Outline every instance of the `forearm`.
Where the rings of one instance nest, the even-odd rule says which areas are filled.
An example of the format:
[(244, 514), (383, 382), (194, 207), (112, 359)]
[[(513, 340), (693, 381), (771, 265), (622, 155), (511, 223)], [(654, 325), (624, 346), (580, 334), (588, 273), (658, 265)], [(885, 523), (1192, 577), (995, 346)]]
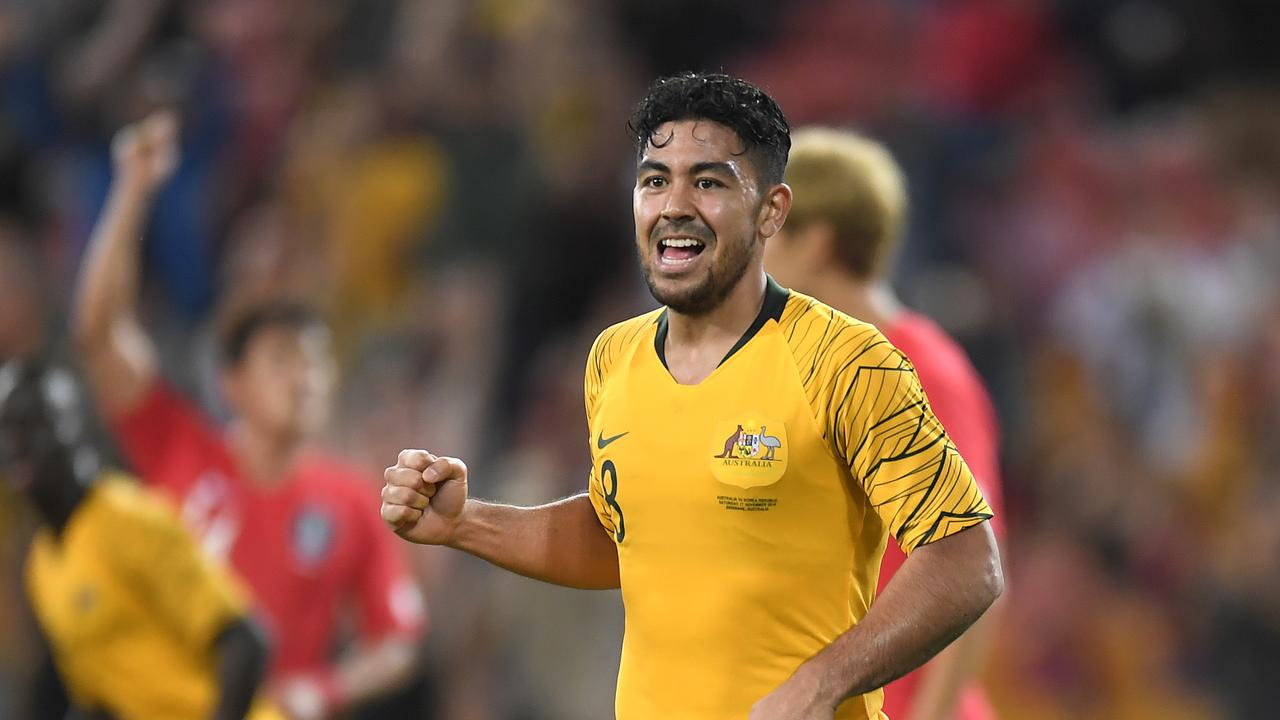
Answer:
[(841, 700), (875, 690), (928, 661), (974, 623), (1001, 593), (1004, 585), (995, 543), (987, 522), (915, 550), (862, 620), (796, 671), (818, 687), (818, 695), (835, 707)]
[(949, 720), (954, 716), (962, 689), (982, 664), (997, 611), (998, 601), (976, 622), (960, 636), (920, 669), (917, 689), (910, 708), (910, 715), (904, 720)]
[(390, 637), (368, 646), (360, 647), (339, 661), (334, 671), (335, 690), (338, 696), (338, 705), (342, 707), (361, 703), (386, 693), (404, 684), (411, 675), (416, 648), (413, 638)]
[(122, 320), (135, 320), (140, 259), (140, 238), (145, 218), (151, 203), (151, 193), (135, 181), (118, 177), (112, 184), (101, 215), (91, 235), (84, 259), (74, 307), (74, 325), (77, 338), (82, 345), (94, 346), (106, 343), (116, 323)]
[(218, 637), (215, 643), (217, 662), (218, 701), (212, 717), (218, 720), (239, 720), (246, 715), (265, 674), (267, 663), (267, 649), (266, 644), (256, 626), (250, 620), (243, 618), (228, 626)]
[(532, 578), (555, 584), (582, 589), (609, 589), (619, 587), (618, 563), (615, 545), (604, 532), (586, 495), (581, 494), (545, 505), (525, 508), (468, 500), (451, 546), (477, 556), (507, 570)]

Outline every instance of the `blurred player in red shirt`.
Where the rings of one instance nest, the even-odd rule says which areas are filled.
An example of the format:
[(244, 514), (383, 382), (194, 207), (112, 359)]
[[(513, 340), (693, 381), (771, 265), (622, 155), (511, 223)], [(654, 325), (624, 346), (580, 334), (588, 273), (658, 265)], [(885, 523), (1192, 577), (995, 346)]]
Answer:
[[(158, 375), (156, 349), (137, 317), (140, 237), (155, 190), (169, 177), (177, 161), (177, 126), (172, 116), (156, 115), (119, 133), (113, 144), (115, 175), (107, 201), (87, 248), (72, 323), (97, 403), (130, 462), (145, 482), (168, 493), (209, 554), (227, 559), (254, 593), (276, 649), (269, 674), (276, 699), (295, 718), (322, 718), (400, 685), (411, 673), (418, 636), (425, 626), (425, 609), (402, 556), (378, 520), (378, 499), (365, 478), (334, 459), (309, 449), (308, 441), (326, 420), (333, 374), (327, 327), (308, 306), (273, 299), (233, 312), (223, 327), (220, 388), (234, 416), (226, 428), (219, 427)], [(356, 641), (335, 660), (345, 609), (354, 608)]]
[[(785, 179), (794, 192), (793, 206), (784, 228), (766, 244), (766, 269), (783, 285), (811, 295), (852, 316), (876, 325), (913, 363), (930, 404), (973, 473), (994, 514), (993, 529), (1003, 539), (996, 419), (992, 404), (978, 376), (959, 345), (930, 320), (901, 306), (884, 277), (903, 226), (907, 197), (901, 172), (886, 148), (855, 134), (815, 127), (795, 132)], [(884, 712), (893, 720), (989, 720), (995, 716), (972, 672), (982, 659), (984, 629), (991, 626), (991, 613), (925, 666), (886, 686)], [(895, 542), (888, 542), (878, 583), (881, 590), (906, 558)]]

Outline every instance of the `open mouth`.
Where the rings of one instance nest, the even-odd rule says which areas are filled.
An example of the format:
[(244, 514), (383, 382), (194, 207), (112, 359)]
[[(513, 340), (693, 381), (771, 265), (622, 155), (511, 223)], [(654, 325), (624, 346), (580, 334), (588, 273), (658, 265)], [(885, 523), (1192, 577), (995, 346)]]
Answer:
[(687, 237), (672, 237), (661, 240), (658, 244), (659, 257), (662, 264), (670, 266), (678, 266), (691, 263), (706, 247), (704, 242), (695, 238)]

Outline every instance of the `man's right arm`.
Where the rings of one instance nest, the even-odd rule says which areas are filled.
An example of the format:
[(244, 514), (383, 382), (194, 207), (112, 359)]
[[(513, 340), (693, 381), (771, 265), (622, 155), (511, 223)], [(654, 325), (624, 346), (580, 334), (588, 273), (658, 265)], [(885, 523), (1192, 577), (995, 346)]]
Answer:
[(556, 584), (583, 589), (610, 589), (619, 587), (618, 558), (615, 544), (604, 531), (586, 494), (580, 494), (548, 504), (534, 507), (516, 507), (468, 500), (458, 538), (451, 545), (518, 574)]
[(459, 459), (438, 457), (421, 450), (403, 450), (396, 465), (386, 470), (381, 517), (404, 539), (423, 544), (445, 545), (460, 549), (513, 572), (550, 583), (582, 589), (609, 589), (619, 587), (617, 548), (602, 527), (586, 493), (536, 507), (519, 507), (489, 503), (467, 497), (467, 469)]
[(137, 318), (137, 303), (141, 232), (156, 189), (170, 176), (177, 159), (176, 121), (169, 114), (156, 114), (136, 125), (122, 129), (113, 142), (114, 176), (102, 214), (93, 230), (84, 258), (73, 309), (72, 328), (100, 410), (109, 417), (119, 416), (139, 406), (157, 372), (156, 350)]

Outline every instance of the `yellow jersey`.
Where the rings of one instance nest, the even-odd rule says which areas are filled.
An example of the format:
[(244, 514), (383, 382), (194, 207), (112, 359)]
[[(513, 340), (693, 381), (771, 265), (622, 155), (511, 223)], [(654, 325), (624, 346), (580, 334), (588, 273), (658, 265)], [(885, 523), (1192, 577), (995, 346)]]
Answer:
[[(35, 536), (27, 564), (27, 586), (35, 613), (51, 647), (56, 664), (74, 703), (86, 709), (105, 710), (117, 718), (206, 718), (212, 713), (217, 697), (214, 642), (218, 633), (246, 612), (246, 598), (226, 573), (206, 559), (167, 504), (123, 477), (107, 475), (92, 486), (57, 538), (45, 527)], [(273, 709), (258, 701), (248, 716), (254, 720), (279, 717)]]
[[(678, 385), (665, 366), (666, 312), (663, 308), (608, 328), (595, 340), (586, 369), (585, 392), (592, 457), (589, 496), (604, 530), (616, 541), (626, 624), (615, 703), (618, 720), (743, 720), (754, 703), (780, 685), (802, 664), (863, 618), (873, 600), (887, 533), (892, 533), (906, 552), (989, 519), (991, 513), (967, 467), (929, 408), (909, 361), (874, 328), (806, 296), (785, 290), (769, 279), (761, 314), (713, 373), (697, 385)], [(842, 702), (836, 718), (883, 719), (881, 690)]]

